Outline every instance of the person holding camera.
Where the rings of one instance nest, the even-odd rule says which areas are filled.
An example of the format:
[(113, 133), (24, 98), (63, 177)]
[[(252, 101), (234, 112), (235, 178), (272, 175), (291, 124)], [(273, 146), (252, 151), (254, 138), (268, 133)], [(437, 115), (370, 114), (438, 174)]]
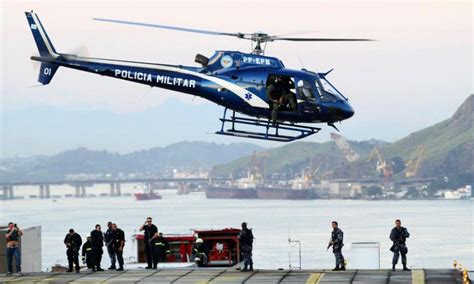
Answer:
[(13, 261), (13, 257), (15, 257), (16, 264), (16, 268), (17, 276), (22, 276), (21, 267), (21, 252), (19, 246), (19, 239), (23, 234), (22, 230), (13, 222), (9, 222), (7, 232), (5, 236), (6, 238), (6, 245), (7, 261), (8, 269), (7, 276), (12, 275), (13, 271), (13, 267), (12, 263)]
[(410, 235), (406, 228), (401, 226), (401, 222), (398, 218), (395, 222), (395, 227), (391, 231), (390, 236), (390, 240), (394, 243), (390, 249), (393, 253), (392, 266), (392, 271), (394, 271), (400, 255), (400, 253), (402, 257), (403, 271), (411, 271), (407, 267), (407, 261), (406, 254), (408, 253), (408, 249), (406, 245), (406, 240)]
[(153, 249), (154, 241), (155, 237), (156, 239), (156, 233), (158, 232), (158, 228), (153, 224), (152, 223), (152, 219), (151, 217), (147, 217), (145, 224), (140, 227), (138, 231), (144, 231), (145, 252), (147, 263), (147, 265), (146, 269), (153, 269), (153, 263), (157, 263), (157, 255), (155, 254), (155, 250)]
[(75, 266), (76, 273), (79, 273), (80, 269), (79, 262), (79, 251), (81, 247), (82, 243), (82, 239), (80, 235), (75, 232), (74, 229), (70, 229), (68, 234), (65, 236), (64, 243), (66, 245), (67, 249), (67, 253), (69, 268), (66, 272), (72, 272), (74, 267), (73, 268), (73, 263)]

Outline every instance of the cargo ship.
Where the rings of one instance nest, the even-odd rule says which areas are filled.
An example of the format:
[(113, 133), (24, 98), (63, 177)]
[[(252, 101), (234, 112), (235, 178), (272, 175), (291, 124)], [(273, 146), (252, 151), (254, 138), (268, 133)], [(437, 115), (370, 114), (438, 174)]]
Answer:
[(135, 198), (139, 201), (148, 200), (153, 200), (162, 199), (162, 196), (155, 191), (155, 190), (150, 187), (146, 185), (140, 185), (135, 188), (137, 189), (134, 193)]
[(257, 187), (257, 198), (262, 199), (271, 199), (294, 200), (303, 200), (318, 199), (319, 197), (317, 193), (316, 188), (312, 183), (311, 178), (303, 171), (301, 177), (296, 177), (295, 179), (291, 180), (284, 184), (270, 184), (262, 186)]
[(304, 200), (317, 199), (319, 198), (314, 188), (295, 189), (288, 186), (264, 186), (260, 187), (257, 187), (257, 198), (262, 199), (272, 199), (293, 200)]
[(239, 179), (235, 181), (229, 181), (222, 185), (216, 184), (210, 184), (206, 189), (206, 197), (210, 199), (257, 199), (257, 184), (254, 177), (250, 175), (246, 178)]
[(211, 185), (206, 190), (206, 197), (210, 199), (256, 199), (257, 197), (256, 188), (247, 188), (247, 189), (235, 187), (227, 186), (219, 186)]

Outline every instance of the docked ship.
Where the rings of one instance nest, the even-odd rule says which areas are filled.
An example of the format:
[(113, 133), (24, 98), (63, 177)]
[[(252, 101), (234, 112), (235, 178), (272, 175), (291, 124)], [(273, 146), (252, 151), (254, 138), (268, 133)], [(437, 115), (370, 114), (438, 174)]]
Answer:
[(314, 188), (306, 188), (296, 189), (289, 186), (272, 186), (268, 185), (270, 186), (265, 186), (257, 187), (257, 198), (262, 199), (272, 199), (295, 200), (304, 200), (317, 199), (318, 196)]
[(257, 186), (257, 198), (262, 199), (272, 199), (295, 200), (301, 200), (318, 199), (319, 197), (314, 186), (311, 181), (311, 177), (303, 171), (302, 175), (284, 184), (270, 184), (262, 186)]
[(254, 177), (250, 175), (246, 178), (239, 179), (235, 181), (229, 181), (222, 185), (216, 184), (210, 184), (206, 189), (206, 197), (210, 199), (257, 199), (257, 184)]
[(153, 189), (149, 186), (144, 184), (136, 187), (137, 190), (134, 193), (136, 200), (140, 201), (147, 200), (151, 200), (162, 199), (162, 196), (159, 194)]

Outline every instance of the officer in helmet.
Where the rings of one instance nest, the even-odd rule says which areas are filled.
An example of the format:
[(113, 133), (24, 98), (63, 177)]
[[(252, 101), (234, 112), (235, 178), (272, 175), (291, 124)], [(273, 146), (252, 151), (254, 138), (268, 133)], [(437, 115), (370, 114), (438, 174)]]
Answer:
[(195, 259), (195, 261), (198, 266), (198, 267), (202, 267), (207, 266), (208, 260), (208, 256), (209, 250), (207, 246), (203, 241), (201, 238), (198, 238), (195, 243), (193, 250), (193, 254)]
[(87, 240), (82, 246), (82, 251), (81, 256), (82, 254), (82, 260), (83, 264), (86, 264), (88, 269), (93, 269), (94, 267), (93, 260), (94, 262), (93, 247), (90, 235), (87, 235)]

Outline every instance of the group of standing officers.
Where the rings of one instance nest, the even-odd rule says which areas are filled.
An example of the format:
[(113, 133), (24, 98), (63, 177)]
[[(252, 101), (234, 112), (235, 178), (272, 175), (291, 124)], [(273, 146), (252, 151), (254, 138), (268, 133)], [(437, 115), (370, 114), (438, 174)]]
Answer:
[[(64, 240), (67, 250), (69, 268), (66, 272), (80, 271), (79, 254), (82, 248), (82, 262), (93, 271), (105, 271), (101, 266), (104, 244), (106, 247), (111, 263), (109, 270), (124, 271), (123, 251), (125, 243), (125, 236), (124, 231), (118, 228), (116, 224), (109, 221), (107, 225), (108, 229), (104, 234), (101, 229), (101, 225), (97, 224), (87, 237), (87, 241), (83, 245), (81, 236), (72, 229), (70, 229)], [(144, 231), (145, 251), (147, 265), (146, 269), (157, 269), (158, 262), (166, 262), (166, 257), (170, 252), (169, 244), (153, 223), (149, 216), (139, 230)], [(408, 249), (406, 245), (406, 239), (410, 237), (408, 230), (401, 226), (401, 221), (397, 219), (389, 237), (393, 244), (389, 250), (393, 252), (392, 265), (392, 270), (395, 271), (400, 255), (402, 259), (403, 271), (411, 271), (407, 266), (407, 257)], [(12, 263), (13, 258), (16, 258), (17, 273), (21, 277), (21, 259), (18, 239), (23, 234), (16, 224), (10, 222), (5, 236), (7, 240), (7, 253), (8, 275), (11, 275), (13, 270)], [(253, 265), (252, 254), (254, 237), (251, 229), (247, 227), (245, 221), (238, 236), (244, 266), (241, 271), (253, 271)], [(332, 248), (335, 258), (336, 265), (333, 271), (345, 270), (345, 261), (342, 253), (344, 234), (338, 225), (338, 221), (332, 221), (331, 225), (333, 229), (327, 249)], [(206, 266), (209, 250), (202, 239), (197, 239), (193, 249), (193, 253), (199, 266)], [(120, 265), (117, 269), (116, 262)]]
[[(407, 266), (407, 257), (408, 249), (406, 245), (406, 239), (410, 237), (408, 230), (404, 227), (402, 227), (400, 219), (395, 220), (395, 221), (395, 227), (392, 229), (389, 237), (393, 244), (389, 250), (393, 252), (392, 265), (392, 271), (395, 271), (400, 255), (402, 256), (403, 271), (411, 271)], [(327, 249), (332, 247), (335, 258), (336, 265), (333, 271), (345, 270), (345, 262), (344, 258), (342, 254), (343, 240), (344, 235), (342, 230), (338, 226), (338, 222), (333, 220), (331, 224), (333, 229), (329, 243)]]
[[(82, 244), (82, 262), (88, 266), (86, 267), (94, 271), (105, 271), (101, 266), (104, 244), (106, 247), (112, 265), (107, 269), (112, 270), (123, 271), (124, 269), (123, 249), (125, 244), (125, 236), (124, 231), (118, 228), (116, 224), (109, 221), (107, 225), (109, 229), (104, 233), (102, 232), (100, 223), (96, 225), (94, 230), (87, 236), (87, 240), (83, 245), (81, 236), (72, 229), (70, 229), (68, 234), (65, 236), (64, 243), (67, 248), (66, 255), (67, 253), (69, 269), (66, 272), (74, 272), (74, 267), (77, 274), (80, 270), (79, 259), (79, 254)], [(120, 265), (117, 269), (116, 262)]]

